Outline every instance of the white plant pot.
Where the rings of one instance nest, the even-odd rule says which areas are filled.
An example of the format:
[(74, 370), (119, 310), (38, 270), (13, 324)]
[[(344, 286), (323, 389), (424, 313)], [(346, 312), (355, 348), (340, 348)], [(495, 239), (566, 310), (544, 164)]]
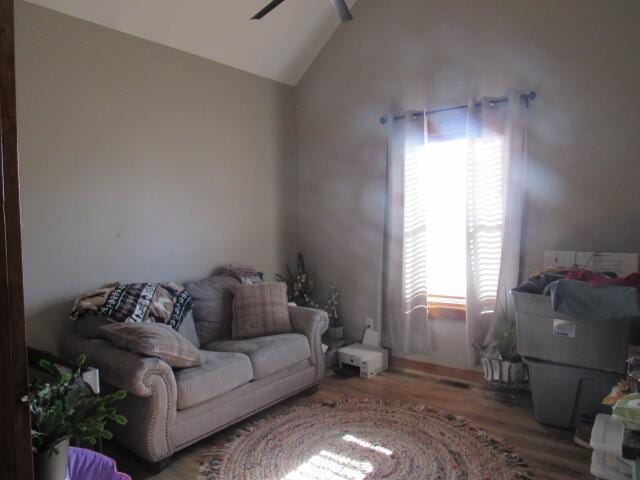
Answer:
[(35, 480), (65, 480), (67, 471), (68, 452), (69, 442), (68, 438), (56, 443), (55, 447), (58, 452), (50, 451), (37, 454), (35, 458)]
[(502, 378), (509, 383), (519, 383), (524, 381), (525, 375), (525, 365), (521, 362), (510, 362), (502, 361)]
[(513, 384), (518, 383), (523, 383), (526, 378), (525, 364), (521, 362), (515, 362), (503, 361), (495, 358), (483, 357), (482, 362), (485, 379), (491, 382), (497, 382)]

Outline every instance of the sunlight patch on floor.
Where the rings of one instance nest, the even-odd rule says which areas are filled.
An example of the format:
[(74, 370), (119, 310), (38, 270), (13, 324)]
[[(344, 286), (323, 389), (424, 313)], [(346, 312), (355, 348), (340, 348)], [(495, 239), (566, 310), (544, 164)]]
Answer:
[[(358, 461), (323, 449), (319, 454), (312, 457), (296, 469), (285, 476), (282, 480), (364, 480), (367, 474), (373, 472), (373, 465), (368, 462)], [(350, 434), (346, 434), (341, 440), (388, 456), (392, 455), (393, 451), (378, 445), (374, 444)]]
[(373, 472), (373, 466), (368, 462), (361, 462), (330, 452), (326, 450), (322, 450), (319, 454), (314, 456), (284, 477), (283, 480), (364, 480), (367, 474)]
[(373, 450), (388, 456), (392, 455), (393, 451), (381, 446), (371, 443), (349, 434), (348, 434), (343, 437), (344, 441), (348, 442), (353, 443), (361, 447)]

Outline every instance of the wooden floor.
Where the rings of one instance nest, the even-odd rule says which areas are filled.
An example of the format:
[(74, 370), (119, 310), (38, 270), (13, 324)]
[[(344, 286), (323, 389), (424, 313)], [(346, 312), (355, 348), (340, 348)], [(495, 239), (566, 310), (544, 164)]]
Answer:
[[(481, 379), (473, 372), (442, 368), (422, 368), (418, 371), (395, 367), (389, 371), (367, 380), (356, 377), (344, 380), (334, 378), (332, 373), (328, 373), (318, 392), (310, 396), (300, 396), (286, 402), (282, 408), (293, 403), (300, 404), (316, 400), (328, 400), (349, 398), (397, 400), (423, 403), (456, 414), (463, 415), (506, 443), (515, 447), (540, 479), (589, 479), (590, 452), (574, 445), (570, 432), (542, 426), (533, 418), (528, 396), (524, 396), (514, 405), (506, 404), (482, 389)], [(205, 440), (175, 455), (170, 466), (160, 474), (154, 474), (144, 470), (133, 456), (116, 447), (112, 447), (108, 453), (116, 458), (120, 470), (129, 473), (133, 479), (173, 480), (178, 479), (196, 479), (200, 460), (211, 448), (210, 441)]]

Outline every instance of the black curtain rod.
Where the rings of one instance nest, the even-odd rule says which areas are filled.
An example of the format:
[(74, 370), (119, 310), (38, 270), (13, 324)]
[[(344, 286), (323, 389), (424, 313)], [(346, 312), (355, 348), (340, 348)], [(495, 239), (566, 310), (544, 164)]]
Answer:
[[(411, 116), (414, 118), (418, 118), (422, 116), (448, 111), (450, 111), (468, 108), (468, 105), (460, 105), (458, 106), (443, 108), (421, 112), (416, 112)], [(535, 91), (532, 91), (527, 94), (522, 94), (519, 99), (528, 107), (531, 101), (535, 100), (536, 96)], [(495, 104), (508, 102), (509, 98), (507, 96), (495, 99), (490, 102)], [(404, 114), (398, 116), (394, 116), (393, 119), (395, 121), (406, 118)], [(380, 123), (384, 125), (387, 121), (387, 117), (383, 115), (380, 119)], [(477, 102), (475, 106), (481, 106), (481, 102)]]

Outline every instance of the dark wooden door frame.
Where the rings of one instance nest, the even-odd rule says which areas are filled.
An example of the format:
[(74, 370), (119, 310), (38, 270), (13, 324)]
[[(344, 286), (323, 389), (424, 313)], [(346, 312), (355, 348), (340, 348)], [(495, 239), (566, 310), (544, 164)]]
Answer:
[(15, 79), (14, 20), (14, 0), (0, 0), (0, 165), (0, 385), (0, 415), (2, 419), (0, 426), (0, 479), (28, 480), (33, 478), (33, 472), (29, 415), (26, 404), (20, 400), (27, 393), (28, 379), (23, 288), (20, 218)]

